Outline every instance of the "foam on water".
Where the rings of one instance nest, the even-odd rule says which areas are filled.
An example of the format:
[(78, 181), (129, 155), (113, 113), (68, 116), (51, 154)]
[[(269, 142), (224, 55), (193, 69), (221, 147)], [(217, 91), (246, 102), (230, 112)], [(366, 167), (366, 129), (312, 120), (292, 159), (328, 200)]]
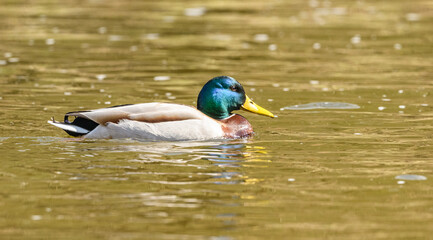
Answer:
[(427, 177), (420, 175), (406, 174), (402, 174), (404, 175), (399, 175), (395, 177), (395, 179), (404, 180), (427, 180)]
[(349, 103), (337, 102), (316, 102), (312, 103), (304, 104), (289, 106), (281, 108), (281, 110), (302, 110), (321, 109), (358, 109), (361, 107), (358, 105)]
[(197, 7), (195, 8), (186, 8), (184, 11), (184, 15), (187, 16), (194, 17), (198, 17), (203, 16), (206, 12), (206, 8), (204, 7)]
[(256, 34), (254, 37), (254, 41), (259, 42), (265, 42), (269, 40), (269, 36), (266, 34)]

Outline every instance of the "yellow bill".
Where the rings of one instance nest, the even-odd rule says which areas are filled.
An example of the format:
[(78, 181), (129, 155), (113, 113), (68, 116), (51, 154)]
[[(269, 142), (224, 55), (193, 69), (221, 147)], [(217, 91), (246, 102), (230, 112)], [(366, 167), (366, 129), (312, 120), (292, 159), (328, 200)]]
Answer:
[(274, 118), (274, 116), (272, 113), (256, 104), (247, 96), (246, 95), (246, 99), (244, 103), (241, 107), (244, 110), (248, 111), (262, 115), (263, 115)]

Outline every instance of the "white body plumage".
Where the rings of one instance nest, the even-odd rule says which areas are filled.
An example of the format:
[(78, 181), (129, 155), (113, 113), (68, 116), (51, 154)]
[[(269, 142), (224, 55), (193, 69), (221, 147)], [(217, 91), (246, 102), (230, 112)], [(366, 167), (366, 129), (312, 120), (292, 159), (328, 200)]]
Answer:
[(89, 111), (68, 113), (67, 116), (72, 116), (79, 117), (91, 120), (98, 124), (93, 130), (89, 131), (79, 126), (75, 126), (69, 123), (64, 123), (53, 121), (48, 121), (48, 123), (66, 130), (83, 134), (83, 138), (95, 138), (99, 139), (116, 138), (136, 138), (152, 140), (164, 140), (168, 141), (179, 140), (195, 140), (218, 139), (224, 138), (224, 132), (220, 123), (204, 114), (195, 108), (190, 106), (166, 103), (145, 103), (139, 104), (100, 109)]

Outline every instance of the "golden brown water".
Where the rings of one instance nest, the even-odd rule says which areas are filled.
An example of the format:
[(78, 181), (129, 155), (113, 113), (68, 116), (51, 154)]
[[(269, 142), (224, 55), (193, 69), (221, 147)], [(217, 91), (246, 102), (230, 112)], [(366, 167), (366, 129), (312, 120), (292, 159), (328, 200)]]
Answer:
[[(0, 155), (0, 239), (206, 239), (217, 240), (252, 239), (433, 239), (432, 133), (433, 5), (432, 1), (300, 1), (110, 1), (0, 0)], [(72, 141), (64, 132), (45, 123), (53, 116), (60, 120), (64, 113), (74, 110), (99, 108), (118, 104), (160, 101), (194, 105), (199, 90), (206, 81), (217, 75), (231, 75), (243, 84), (249, 96), (280, 117), (272, 119), (243, 112), (255, 128), (256, 134), (253, 139), (212, 142), (169, 142), (153, 143), (129, 140)], [(280, 110), (285, 107), (315, 102), (339, 102), (357, 104), (360, 109), (332, 109)], [(404, 174), (425, 176), (424, 180), (397, 179)]]

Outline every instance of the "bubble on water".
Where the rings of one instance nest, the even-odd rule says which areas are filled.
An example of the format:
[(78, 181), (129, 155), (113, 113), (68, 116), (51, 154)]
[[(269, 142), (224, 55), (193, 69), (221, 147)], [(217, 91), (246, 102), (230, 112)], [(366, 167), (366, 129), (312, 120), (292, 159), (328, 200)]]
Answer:
[(269, 40), (269, 36), (266, 34), (256, 34), (254, 37), (254, 41), (259, 42), (265, 42)]
[(275, 44), (270, 44), (268, 47), (268, 48), (270, 51), (274, 51), (277, 50), (277, 45)]
[(324, 8), (330, 8), (332, 4), (331, 1), (327, 0), (323, 0), (322, 5)]
[(250, 92), (251, 91), (253, 92), (257, 90), (254, 88), (250, 88)]
[(55, 43), (55, 39), (51, 38), (47, 39), (45, 41), (46, 46), (47, 45), (54, 45)]
[(44, 209), (46, 210), (44, 211), (48, 212), (52, 212), (52, 209), (48, 207)]
[(250, 44), (248, 43), (242, 43), (242, 48), (245, 49), (249, 49), (250, 48)]
[(232, 36), (227, 34), (213, 34), (209, 36), (210, 39), (220, 41), (228, 41), (232, 40)]
[(103, 89), (98, 90), (102, 93), (104, 93), (106, 91)]
[(97, 75), (96, 76), (97, 80), (99, 81), (103, 81), (107, 76), (104, 74), (99, 74)]
[(31, 218), (31, 220), (36, 221), (38, 221), (42, 219), (42, 216), (40, 215), (32, 215)]
[(384, 98), (386, 98), (388, 96), (384, 94), (384, 95), (381, 96)]
[(318, 50), (321, 48), (321, 44), (316, 42), (316, 43), (313, 44), (313, 49)]
[(283, 91), (287, 92), (291, 89), (288, 88), (283, 88)]
[(332, 8), (332, 13), (333, 15), (337, 15), (341, 16), (343, 15), (347, 15), (347, 8), (345, 7), (336, 7)]
[(6, 65), (7, 63), (7, 61), (5, 60), (0, 60), (0, 65)]
[(401, 50), (402, 49), (402, 45), (398, 43), (394, 44), (394, 49), (397, 50)]
[(7, 60), (11, 63), (15, 63), (19, 62), (20, 59), (15, 57), (11, 58), (10, 58)]
[(47, 17), (45, 16), (47, 15), (43, 15), (43, 14), (39, 16), (39, 20), (42, 22), (46, 22)]
[(379, 106), (378, 109), (380, 111), (382, 111), (387, 108), (383, 106)]
[(309, 4), (310, 7), (315, 8), (319, 6), (319, 1), (317, 0), (309, 0), (308, 4)]
[(66, 96), (69, 96), (73, 94), (70, 92), (64, 92), (65, 97)]
[(166, 81), (171, 79), (170, 76), (155, 76), (154, 79), (154, 81)]
[(105, 105), (108, 105), (112, 103), (109, 101), (104, 102)]
[(398, 90), (399, 95), (400, 94), (404, 93), (404, 90), (400, 90), (402, 89)]
[(90, 44), (88, 43), (81, 43), (81, 48), (85, 49), (90, 47)]
[(350, 41), (352, 44), (356, 45), (361, 43), (361, 36), (358, 34), (357, 34), (351, 38)]
[(136, 46), (131, 46), (130, 49), (131, 52), (134, 52), (138, 50), (138, 47)]
[(275, 100), (273, 99), (267, 99), (268, 102), (273, 102)]
[(227, 236), (212, 236), (208, 239), (211, 240), (235, 240), (231, 237)]
[(164, 16), (163, 19), (163, 21), (167, 23), (171, 23), (175, 21), (175, 17), (173, 16)]
[(193, 8), (187, 8), (184, 10), (184, 14), (185, 16), (196, 17), (203, 16), (206, 12), (206, 8), (204, 7), (197, 7)]
[(111, 35), (108, 37), (108, 41), (116, 42), (117, 41), (121, 41), (125, 38), (123, 36), (119, 35)]
[(349, 103), (339, 102), (315, 102), (313, 103), (303, 104), (290, 106), (282, 108), (280, 109), (285, 110), (302, 110), (321, 109), (358, 109), (361, 107), (358, 105)]
[(401, 180), (396, 182), (398, 183), (397, 184), (401, 185), (406, 183), (404, 182), (406, 181)]
[(9, 58), (13, 56), (12, 53), (8, 52), (6, 52), (5, 54), (4, 52), (4, 57), (7, 58)]
[(422, 175), (406, 174), (402, 174), (404, 175), (399, 175), (395, 177), (395, 179), (404, 180), (427, 180), (427, 177), (426, 177)]
[(289, 19), (290, 23), (295, 24), (296, 24), (300, 21), (299, 20), (297, 16), (291, 16)]
[(363, 133), (354, 133), (354, 135), (359, 136), (363, 135), (361, 134)]
[(101, 34), (105, 34), (107, 32), (107, 28), (105, 27), (99, 27), (98, 29), (98, 33)]
[(421, 17), (420, 16), (418, 13), (407, 13), (406, 16), (405, 15), (407, 21), (419, 21)]
[(320, 82), (317, 80), (311, 80), (308, 82), (312, 85), (318, 85)]
[(294, 182), (295, 180), (295, 178), (288, 178), (289, 183), (290, 182)]
[(390, 100), (392, 99), (384, 98), (381, 100), (387, 102), (392, 101)]
[(280, 87), (280, 84), (277, 83), (273, 83), (272, 86), (275, 87)]
[(428, 104), (420, 104), (420, 106), (426, 107), (430, 105)]
[(159, 33), (146, 33), (148, 34), (144, 34), (142, 37), (149, 40), (156, 40), (160, 38), (160, 37)]
[(399, 105), (400, 110), (401, 109), (405, 109), (407, 107), (404, 105)]
[(174, 96), (168, 96), (167, 98), (171, 100), (173, 100), (177, 98)]

